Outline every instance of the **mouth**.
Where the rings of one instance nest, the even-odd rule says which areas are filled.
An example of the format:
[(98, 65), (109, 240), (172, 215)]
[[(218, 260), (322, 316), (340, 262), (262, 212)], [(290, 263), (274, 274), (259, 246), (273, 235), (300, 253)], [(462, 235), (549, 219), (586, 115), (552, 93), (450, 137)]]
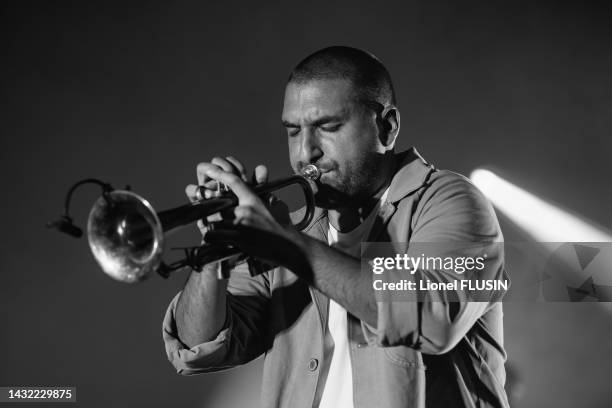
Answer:
[(319, 183), (328, 185), (332, 185), (337, 178), (337, 175), (333, 174), (335, 173), (335, 169), (329, 169), (325, 170), (321, 170), (321, 174), (318, 180)]

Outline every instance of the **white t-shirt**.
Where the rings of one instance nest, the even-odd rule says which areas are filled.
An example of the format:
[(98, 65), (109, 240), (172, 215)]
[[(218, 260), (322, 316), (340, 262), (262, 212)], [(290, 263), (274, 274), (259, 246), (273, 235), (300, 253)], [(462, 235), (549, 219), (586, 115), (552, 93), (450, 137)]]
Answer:
[[(319, 408), (353, 408), (353, 390), (352, 371), (349, 348), (347, 310), (330, 298), (328, 321), (328, 327), (334, 343), (334, 348), (330, 366)], [(366, 239), (372, 227), (381, 202), (385, 200), (388, 192), (388, 188), (382, 196), (378, 204), (361, 224), (349, 232), (341, 233), (329, 223), (328, 240), (329, 245), (349, 255), (359, 258), (361, 250), (361, 242)]]

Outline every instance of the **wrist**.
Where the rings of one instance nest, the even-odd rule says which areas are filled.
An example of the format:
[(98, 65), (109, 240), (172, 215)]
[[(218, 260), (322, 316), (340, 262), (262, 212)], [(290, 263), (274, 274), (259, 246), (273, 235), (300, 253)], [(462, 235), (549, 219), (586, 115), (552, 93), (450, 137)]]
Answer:
[(328, 248), (321, 242), (301, 232), (294, 229), (291, 229), (288, 234), (288, 240), (293, 244), (297, 254), (291, 257), (292, 268), (290, 268), (293, 272), (301, 278), (306, 280), (310, 285), (314, 285), (315, 275), (314, 269), (316, 264), (320, 262), (320, 258), (325, 255), (324, 250)]
[(296, 246), (303, 255), (310, 259), (310, 255), (312, 251), (312, 238), (311, 238), (305, 234), (290, 227), (285, 228), (285, 237)]

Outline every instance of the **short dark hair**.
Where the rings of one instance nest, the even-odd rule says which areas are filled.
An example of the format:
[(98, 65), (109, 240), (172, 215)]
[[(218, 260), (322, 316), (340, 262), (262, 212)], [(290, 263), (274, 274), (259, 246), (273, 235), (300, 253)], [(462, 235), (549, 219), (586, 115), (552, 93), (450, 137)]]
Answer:
[(313, 80), (342, 79), (349, 81), (354, 87), (357, 98), (365, 102), (376, 102), (385, 106), (396, 105), (395, 93), (389, 72), (376, 56), (363, 50), (346, 46), (332, 46), (318, 50), (301, 61), (293, 70), (288, 79), (288, 83), (305, 83)]

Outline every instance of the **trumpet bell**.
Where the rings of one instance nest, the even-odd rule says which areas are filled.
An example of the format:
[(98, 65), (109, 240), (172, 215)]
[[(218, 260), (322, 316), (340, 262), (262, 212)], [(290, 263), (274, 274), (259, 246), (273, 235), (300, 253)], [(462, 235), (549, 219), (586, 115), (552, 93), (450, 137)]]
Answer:
[(163, 246), (163, 229), (157, 214), (149, 202), (135, 193), (125, 190), (114, 190), (103, 195), (96, 201), (89, 214), (87, 229), (89, 245), (98, 263), (105, 273), (117, 280), (122, 282), (131, 283), (142, 281), (158, 268), (162, 260)]

